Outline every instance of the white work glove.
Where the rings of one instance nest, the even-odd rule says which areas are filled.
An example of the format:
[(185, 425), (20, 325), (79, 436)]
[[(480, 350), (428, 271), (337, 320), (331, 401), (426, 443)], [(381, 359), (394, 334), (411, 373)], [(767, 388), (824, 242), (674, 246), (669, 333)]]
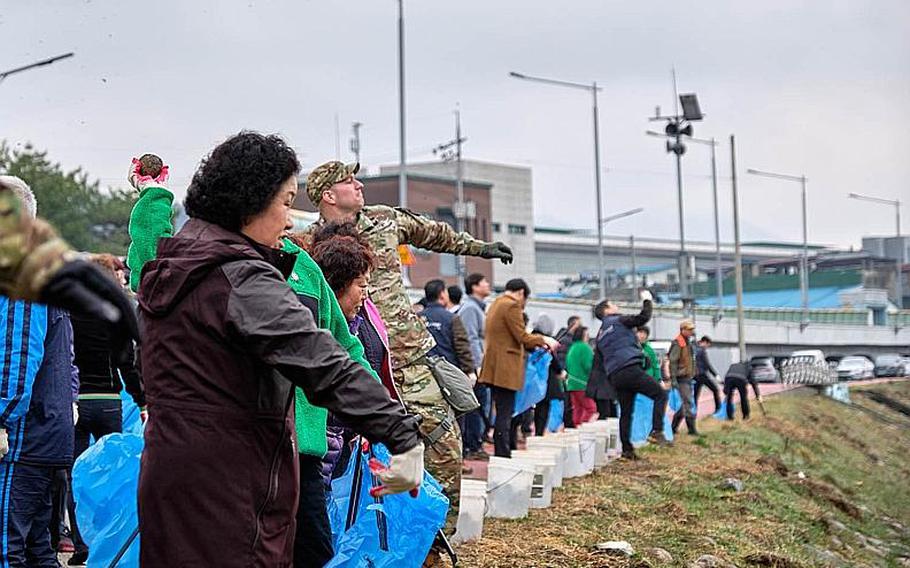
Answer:
[(640, 299), (643, 301), (647, 300), (648, 301), (652, 301), (653, 303), (653, 297), (652, 293), (648, 290), (646, 289), (642, 289), (639, 293)]
[(78, 405), (75, 401), (73, 404), (73, 424), (74, 426), (78, 423), (79, 419)]
[(9, 451), (8, 434), (6, 429), (0, 428), (0, 460), (2, 460)]
[(422, 481), (424, 469), (424, 446), (421, 441), (413, 448), (401, 454), (392, 455), (388, 468), (375, 459), (370, 459), (370, 468), (383, 484), (370, 490), (371, 496), (378, 497), (411, 491), (412, 495), (416, 497), (416, 491)]
[(469, 380), (472, 387), (474, 387), (477, 383), (477, 374), (473, 372), (469, 373), (467, 376)]
[(164, 165), (157, 177), (153, 177), (140, 174), (141, 164), (139, 159), (134, 157), (131, 163), (128, 174), (128, 181), (136, 190), (140, 192), (146, 188), (151, 186), (160, 187), (169, 191), (169, 189), (166, 185), (169, 173), (167, 165)]
[(552, 337), (544, 336), (544, 340), (548, 349), (555, 354), (559, 346), (559, 342)]
[(140, 410), (140, 414), (139, 414), (142, 424), (146, 423), (148, 419), (148, 412), (147, 408), (141, 406)]

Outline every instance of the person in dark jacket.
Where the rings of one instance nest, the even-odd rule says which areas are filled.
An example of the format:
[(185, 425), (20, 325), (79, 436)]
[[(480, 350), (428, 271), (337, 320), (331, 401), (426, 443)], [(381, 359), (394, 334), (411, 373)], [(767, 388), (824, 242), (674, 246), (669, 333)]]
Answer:
[[(566, 368), (566, 357), (569, 349), (573, 342), (573, 336), (576, 329), (582, 325), (580, 316), (574, 315), (568, 318), (566, 327), (560, 329), (554, 337), (559, 343), (555, 356), (559, 361), (560, 366), (564, 369)], [(571, 397), (566, 396), (564, 399), (564, 412), (563, 421), (566, 428), (575, 428), (573, 417), (574, 413)]]
[[(608, 378), (603, 366), (603, 356), (596, 341), (594, 351), (594, 358), (586, 390), (586, 395), (595, 401), (599, 420), (618, 417), (616, 402), (618, 398), (617, 392)], [(596, 320), (602, 321), (605, 316), (605, 311), (610, 303), (607, 299), (597, 304), (592, 311)]]
[[(0, 385), (0, 566), (34, 566), (40, 568), (58, 566), (50, 529), (55, 510), (60, 507), (54, 498), (55, 488), (65, 493), (66, 470), (72, 465), (75, 394), (78, 390), (78, 371), (73, 364), (73, 334), (69, 313), (61, 308), (0, 296), (0, 358), (3, 367)], [(15, 185), (11, 188), (24, 205), (20, 222), (37, 222), (35, 196), (24, 182), (15, 177)], [(14, 183), (5, 175), (0, 188)], [(12, 216), (1, 215), (0, 226)]]
[[(74, 336), (75, 364), (79, 371), (80, 381), (77, 404), (79, 415), (75, 427), (75, 439), (74, 460), (89, 448), (90, 436), (97, 440), (106, 435), (122, 431), (122, 406), (120, 394), (124, 386), (139, 409), (143, 421), (146, 415), (144, 388), (136, 366), (132, 343), (127, 348), (127, 357), (120, 361), (111, 350), (110, 328), (105, 322), (90, 316), (73, 314), (71, 318)], [(88, 557), (88, 548), (79, 531), (76, 515), (76, 504), (70, 491), (67, 505), (73, 543), (75, 551), (69, 561), (70, 565), (83, 565)], [(92, 255), (92, 261), (112, 279), (117, 282), (116, 265), (113, 255)]]
[(751, 374), (749, 364), (744, 362), (731, 364), (725, 376), (724, 383), (724, 393), (727, 402), (726, 411), (726, 415), (729, 420), (733, 420), (734, 416), (734, 411), (733, 398), (734, 392), (738, 391), (740, 396), (741, 408), (743, 419), (748, 420), (750, 417), (750, 406), (746, 387), (747, 383), (751, 385), (756, 399), (760, 404), (763, 400), (761, 396), (757, 382)]
[(620, 435), (623, 458), (633, 460), (638, 459), (631, 442), (631, 427), (635, 394), (642, 394), (654, 400), (652, 416), (652, 429), (648, 440), (661, 445), (671, 445), (663, 433), (663, 423), (667, 400), (666, 391), (651, 377), (641, 367), (643, 352), (635, 334), (635, 328), (644, 325), (650, 320), (652, 311), (652, 301), (645, 299), (640, 313), (636, 315), (620, 315), (618, 306), (609, 301), (603, 310), (602, 325), (597, 338), (597, 344), (602, 357), (604, 370), (617, 393), (620, 409)]
[(700, 338), (695, 349), (696, 369), (696, 374), (694, 382), (694, 398), (697, 405), (702, 388), (705, 387), (712, 391), (715, 407), (715, 412), (719, 411), (721, 406), (720, 389), (716, 381), (718, 374), (710, 361), (707, 350), (711, 347), (712, 343), (711, 338), (705, 335)]
[(294, 255), (278, 250), (280, 238), (292, 225), (288, 214), (296, 196), (299, 165), (294, 151), (278, 137), (243, 131), (216, 147), (193, 176), (184, 205), (190, 219), (175, 237), (159, 241), (157, 258), (144, 266), (138, 295), (143, 332), (141, 359), (149, 412), (139, 480), (138, 509), (141, 538), (140, 561), (143, 566), (291, 566), (299, 488), (293, 417), (294, 385), (300, 386), (311, 403), (329, 409), (353, 429), (390, 448), (390, 465), (378, 474), (383, 485), (378, 494), (406, 492), (419, 484), (423, 471), (423, 446), (418, 437), (418, 421), (390, 399), (386, 390), (343, 350), (327, 331), (317, 329), (313, 317), (285, 282), (294, 266)]
[(425, 309), (420, 314), (425, 321), (428, 329), (436, 342), (435, 346), (428, 354), (441, 356), (470, 376), (475, 373), (475, 366), (467, 333), (461, 319), (447, 308), (449, 297), (445, 284), (442, 280), (436, 279), (427, 282), (424, 287), (426, 303)]

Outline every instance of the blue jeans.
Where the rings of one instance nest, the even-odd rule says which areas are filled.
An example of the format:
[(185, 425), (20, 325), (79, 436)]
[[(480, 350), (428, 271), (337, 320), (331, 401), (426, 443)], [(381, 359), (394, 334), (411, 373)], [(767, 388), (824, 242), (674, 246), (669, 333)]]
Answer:
[(59, 468), (30, 465), (0, 461), (0, 528), (0, 563), (11, 568), (58, 568), (56, 554), (51, 547), (49, 526), (53, 507), (51, 498), (53, 483)]
[(487, 420), (484, 418), (489, 415), (490, 407), (490, 390), (488, 386), (483, 384), (476, 384), (474, 387), (474, 392), (480, 404), (480, 408), (464, 416), (463, 422), (464, 426), (462, 432), (464, 453), (468, 453), (482, 451), (483, 439), (484, 435), (487, 429)]
[[(101, 399), (97, 400), (82, 400), (78, 401), (79, 419), (75, 427), (75, 439), (74, 460), (89, 448), (90, 437), (94, 437), (95, 442), (105, 435), (122, 432), (122, 402), (118, 399)], [(88, 548), (81, 536), (76, 519), (75, 504), (71, 489), (69, 493), (68, 506), (73, 545), (76, 552), (87, 552)]]

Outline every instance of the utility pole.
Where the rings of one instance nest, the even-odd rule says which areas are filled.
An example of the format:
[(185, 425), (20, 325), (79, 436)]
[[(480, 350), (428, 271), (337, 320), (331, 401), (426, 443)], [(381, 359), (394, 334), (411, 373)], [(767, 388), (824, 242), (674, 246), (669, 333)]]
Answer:
[(746, 352), (743, 301), (743, 279), (739, 216), (735, 147), (735, 136), (730, 134), (731, 168), (731, 178), (734, 220), (734, 236), (735, 250), (734, 254), (735, 274), (736, 300), (737, 325), (739, 353), (741, 362), (746, 362)]
[(723, 318), (723, 275), (720, 244), (718, 195), (717, 180), (716, 151), (717, 143), (712, 136), (711, 141), (712, 182), (713, 196), (714, 218), (716, 261), (715, 275), (717, 291), (717, 311), (714, 320), (715, 325)]
[(352, 125), (352, 137), (350, 141), (350, 150), (355, 156), (355, 162), (360, 163), (361, 159), (361, 152), (360, 129), (363, 123), (355, 122)]
[[(467, 139), (461, 133), (460, 111), (457, 107), (454, 112), (455, 118), (455, 139), (433, 148), (433, 155), (439, 154), (443, 161), (448, 162), (454, 161), (456, 166), (456, 201), (453, 208), (457, 232), (465, 232), (465, 221), (468, 214), (468, 208), (464, 198), (463, 167), (463, 144)], [(465, 263), (465, 257), (456, 254), (455, 259), (459, 283), (459, 287), (463, 287), (466, 274)]]

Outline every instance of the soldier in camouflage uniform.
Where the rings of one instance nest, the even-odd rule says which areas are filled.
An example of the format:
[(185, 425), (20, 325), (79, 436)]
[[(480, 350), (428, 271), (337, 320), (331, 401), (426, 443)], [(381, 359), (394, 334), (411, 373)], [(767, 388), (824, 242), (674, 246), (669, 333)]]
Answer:
[(423, 320), (413, 311), (402, 280), (399, 245), (412, 245), (435, 252), (477, 256), (509, 263), (512, 259), (511, 250), (502, 243), (488, 243), (476, 239), (466, 232), (458, 233), (447, 224), (435, 221), (406, 209), (379, 205), (365, 207), (362, 191), (363, 185), (355, 177), (360, 165), (332, 161), (319, 166), (309, 174), (306, 184), (307, 195), (320, 212), (320, 218), (308, 232), (329, 221), (353, 221), (375, 252), (378, 263), (371, 275), (369, 291), (372, 301), (377, 305), (388, 328), (395, 381), (408, 410), (424, 417), (421, 429), (425, 436), (430, 436), (445, 421), (448, 426), (436, 432), (442, 436), (434, 443), (427, 445), (425, 464), (427, 470), (441, 483), (450, 499), (450, 521), (455, 518), (458, 509), (462, 463), (461, 437), (449, 407), (444, 400), (425, 359), (427, 352), (436, 345)]
[(81, 260), (45, 221), (32, 217), (34, 204), (23, 203), (21, 188), (27, 187), (21, 179), (11, 176), (0, 176), (0, 294), (15, 300), (35, 301), (60, 307), (72, 312), (81, 313), (109, 322), (120, 329), (113, 335), (125, 342), (130, 338), (138, 338), (138, 327), (129, 301), (116, 284), (88, 262)]

